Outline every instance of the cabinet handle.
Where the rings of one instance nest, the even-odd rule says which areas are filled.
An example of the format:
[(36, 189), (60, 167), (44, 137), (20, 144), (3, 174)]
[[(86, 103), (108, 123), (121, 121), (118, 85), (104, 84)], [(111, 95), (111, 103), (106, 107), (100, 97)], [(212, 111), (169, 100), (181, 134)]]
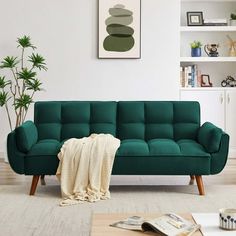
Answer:
[(228, 92), (227, 97), (227, 101), (229, 105), (230, 102), (230, 96)]
[(224, 99), (223, 98), (223, 94), (221, 94), (220, 97), (220, 103), (222, 104)]

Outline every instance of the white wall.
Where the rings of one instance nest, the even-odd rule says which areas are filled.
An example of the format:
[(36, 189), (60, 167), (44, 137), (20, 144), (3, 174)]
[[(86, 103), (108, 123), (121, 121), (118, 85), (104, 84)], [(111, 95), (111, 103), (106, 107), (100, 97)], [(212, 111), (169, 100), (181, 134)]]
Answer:
[[(33, 41), (38, 47), (38, 52), (46, 57), (49, 70), (40, 74), (46, 91), (36, 95), (35, 100), (159, 100), (178, 100), (179, 72), (179, 0), (170, 1), (162, 0), (142, 0), (141, 7), (141, 44), (142, 52), (141, 59), (97, 59), (97, 42), (98, 0), (43, 0), (39, 1), (33, 0), (0, 0), (0, 23), (1, 27), (0, 42), (0, 59), (8, 55), (14, 55), (19, 51), (15, 48), (17, 36), (30, 35)], [(0, 107), (0, 151), (2, 153), (6, 136), (9, 131), (5, 111)], [(27, 118), (33, 119), (32, 108)]]

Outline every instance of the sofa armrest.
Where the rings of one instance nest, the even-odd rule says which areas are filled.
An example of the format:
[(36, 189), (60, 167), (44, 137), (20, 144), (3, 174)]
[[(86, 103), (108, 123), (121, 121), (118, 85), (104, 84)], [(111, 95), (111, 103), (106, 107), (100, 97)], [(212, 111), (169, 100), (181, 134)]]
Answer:
[(17, 147), (16, 142), (16, 135), (15, 131), (12, 131), (12, 132), (8, 134), (7, 141), (7, 154), (9, 162), (9, 163), (11, 167), (16, 173), (20, 174), (24, 174), (24, 165), (25, 153), (20, 152)]
[(15, 129), (16, 135), (16, 141), (17, 147), (21, 152), (26, 153), (30, 150), (34, 143), (35, 144), (37, 142), (38, 138), (38, 133), (37, 129), (35, 125), (32, 121), (26, 121), (20, 126)]
[(221, 139), (220, 147), (218, 152), (214, 153), (211, 154), (211, 174), (216, 174), (220, 173), (223, 169), (226, 163), (228, 158), (229, 146), (229, 135), (223, 132)]
[(221, 129), (217, 127), (213, 124), (209, 122), (205, 122), (199, 129), (198, 134), (198, 142), (208, 151), (206, 152), (213, 153), (218, 152), (220, 147), (221, 139), (223, 133), (222, 129)]

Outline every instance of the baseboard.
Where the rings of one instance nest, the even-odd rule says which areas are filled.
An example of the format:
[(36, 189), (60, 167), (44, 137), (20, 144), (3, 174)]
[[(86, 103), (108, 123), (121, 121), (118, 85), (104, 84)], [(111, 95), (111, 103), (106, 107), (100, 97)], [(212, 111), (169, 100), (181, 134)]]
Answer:
[(4, 159), (4, 152), (0, 152), (0, 159)]

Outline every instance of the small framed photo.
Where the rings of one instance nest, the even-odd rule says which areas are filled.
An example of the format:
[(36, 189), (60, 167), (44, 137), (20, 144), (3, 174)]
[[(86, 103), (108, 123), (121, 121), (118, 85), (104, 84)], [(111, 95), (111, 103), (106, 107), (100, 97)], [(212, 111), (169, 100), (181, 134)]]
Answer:
[(203, 12), (187, 12), (187, 25), (190, 26), (202, 26), (203, 24)]

